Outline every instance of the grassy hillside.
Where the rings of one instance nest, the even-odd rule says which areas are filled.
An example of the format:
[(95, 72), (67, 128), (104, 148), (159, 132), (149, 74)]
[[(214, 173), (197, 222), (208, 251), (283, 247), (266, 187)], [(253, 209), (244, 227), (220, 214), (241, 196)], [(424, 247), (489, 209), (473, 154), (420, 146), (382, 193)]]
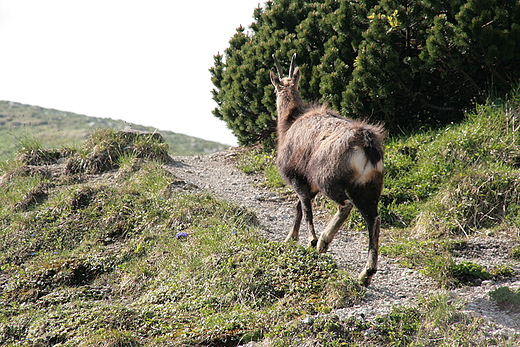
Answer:
[(338, 270), (332, 258), (297, 246), (270, 242), (259, 236), (258, 223), (254, 214), (242, 208), (197, 191), (184, 190), (170, 168), (165, 166), (164, 146), (158, 139), (148, 136), (128, 139), (111, 130), (98, 130), (74, 153), (34, 148), (20, 153), (17, 160), (3, 165), (0, 188), (3, 192), (0, 199), (0, 345), (48, 346), (52, 345), (73, 346), (204, 345), (227, 346), (259, 338), (297, 317), (351, 305), (363, 295), (362, 289), (343, 272)]
[[(100, 128), (123, 129), (128, 128), (152, 132), (158, 130), (153, 128), (110, 119), (90, 117), (82, 115), (6, 101), (0, 101), (0, 158), (4, 158), (14, 151), (22, 140), (27, 137), (35, 139), (47, 148), (76, 145), (84, 141), (88, 133)], [(171, 155), (190, 155), (215, 152), (229, 147), (215, 142), (208, 141), (169, 131), (160, 131), (169, 145)]]
[[(40, 148), (37, 143), (23, 148), (15, 160), (4, 161), (0, 167), (0, 346), (235, 346), (251, 341), (269, 340), (271, 346), (515, 346), (520, 342), (520, 337), (486, 334), (483, 320), (464, 313), (464, 304), (444, 293), (422, 298), (419, 306), (394, 308), (391, 313), (374, 321), (353, 318), (339, 321), (333, 310), (359, 304), (366, 292), (348, 274), (338, 269), (332, 257), (292, 244), (271, 242), (260, 236), (256, 216), (248, 210), (199, 191), (189, 189), (175, 177), (175, 170), (166, 165), (165, 145), (152, 136), (131, 138), (118, 136), (114, 130), (98, 130), (76, 150)], [(464, 122), (446, 128), (386, 141), (386, 184), (380, 208), (385, 222), (381, 252), (437, 280), (440, 289), (472, 284), (477, 279), (500, 279), (517, 275), (520, 254), (518, 183), (520, 175), (520, 152), (518, 98), (513, 97), (509, 102), (482, 106)], [(481, 234), (509, 239), (511, 264), (489, 269), (470, 262), (455, 263), (453, 249)], [(272, 165), (272, 155), (255, 153), (239, 162), (247, 171), (265, 171), (274, 187), (281, 184)], [(507, 310), (520, 310), (520, 292), (504, 287), (492, 297)], [(355, 212), (349, 221), (349, 228), (364, 227)]]
[(383, 194), (383, 202), (386, 224), (396, 227), (411, 226), (415, 232), (431, 235), (458, 235), (471, 234), (483, 229), (519, 230), (520, 226), (519, 212), (520, 196), (520, 96), (512, 96), (508, 103), (492, 104), (477, 107), (476, 111), (468, 114), (465, 121), (436, 131), (430, 131), (404, 138), (393, 139), (387, 142), (385, 167), (386, 171), (386, 188)]

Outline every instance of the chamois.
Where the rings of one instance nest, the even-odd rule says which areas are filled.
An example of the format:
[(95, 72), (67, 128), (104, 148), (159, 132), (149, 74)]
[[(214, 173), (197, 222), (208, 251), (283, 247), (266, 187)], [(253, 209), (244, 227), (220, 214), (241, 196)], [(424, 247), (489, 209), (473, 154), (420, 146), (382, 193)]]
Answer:
[[(298, 240), (300, 225), (304, 215), (309, 235), (309, 245), (317, 248), (319, 252), (326, 252), (331, 241), (348, 216), (353, 206), (357, 207), (366, 222), (369, 236), (369, 250), (367, 263), (359, 278), (363, 286), (368, 286), (377, 269), (378, 251), (378, 243), (380, 231), (380, 218), (377, 210), (383, 183), (383, 157), (382, 142), (385, 136), (385, 131), (381, 125), (371, 125), (366, 122), (344, 118), (324, 105), (304, 104), (299, 91), (300, 69), (294, 66), (296, 53), (292, 58), (288, 77), (282, 78), (280, 65), (273, 53), (277, 74), (273, 67), (270, 72), (270, 79), (275, 88), (277, 103), (277, 166), (285, 181), (292, 186), (299, 198), (292, 228), (285, 241)], [(338, 210), (318, 239), (314, 227), (311, 201), (320, 192), (338, 205)]]

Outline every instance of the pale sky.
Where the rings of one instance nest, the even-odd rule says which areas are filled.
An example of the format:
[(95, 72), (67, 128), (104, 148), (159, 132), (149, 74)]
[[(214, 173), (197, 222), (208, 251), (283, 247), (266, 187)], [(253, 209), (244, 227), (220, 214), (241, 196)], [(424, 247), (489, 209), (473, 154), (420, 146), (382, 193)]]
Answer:
[(228, 47), (228, 41), (240, 25), (247, 28), (252, 21), (253, 10), (265, 0), (210, 0), (192, 1), (170, 0), (0, 0), (0, 99), (97, 117), (119, 119), (236, 146), (236, 139), (224, 123), (213, 116), (211, 112), (216, 106), (209, 93), (213, 87), (208, 69), (213, 65), (213, 56)]

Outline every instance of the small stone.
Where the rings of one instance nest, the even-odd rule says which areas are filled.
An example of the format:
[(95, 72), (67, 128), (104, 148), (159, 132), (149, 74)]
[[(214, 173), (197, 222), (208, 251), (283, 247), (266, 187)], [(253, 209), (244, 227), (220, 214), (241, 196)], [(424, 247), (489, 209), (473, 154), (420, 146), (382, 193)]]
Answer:
[(314, 318), (310, 316), (305, 317), (302, 321), (302, 323), (309, 325), (313, 324), (314, 320)]
[(365, 329), (364, 336), (370, 338), (374, 337), (378, 335), (378, 332), (374, 329), (370, 328), (366, 330)]

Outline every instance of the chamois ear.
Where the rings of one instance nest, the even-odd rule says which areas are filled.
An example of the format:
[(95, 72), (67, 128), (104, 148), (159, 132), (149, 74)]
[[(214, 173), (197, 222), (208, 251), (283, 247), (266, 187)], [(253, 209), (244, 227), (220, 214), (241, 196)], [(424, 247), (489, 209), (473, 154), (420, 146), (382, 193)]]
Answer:
[(297, 86), (299, 84), (300, 78), (301, 77), (299, 67), (296, 67), (294, 70), (292, 77), (293, 84)]
[(277, 75), (274, 68), (273, 67), (270, 71), (270, 77), (272, 84), (276, 87), (280, 85), (280, 79)]

